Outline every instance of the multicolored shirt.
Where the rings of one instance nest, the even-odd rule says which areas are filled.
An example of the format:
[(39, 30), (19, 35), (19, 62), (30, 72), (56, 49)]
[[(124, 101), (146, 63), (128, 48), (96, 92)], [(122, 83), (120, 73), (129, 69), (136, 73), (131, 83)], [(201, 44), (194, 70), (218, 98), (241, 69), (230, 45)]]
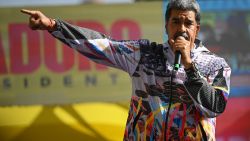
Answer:
[(229, 94), (231, 69), (223, 58), (218, 57), (203, 46), (199, 40), (195, 41), (195, 46), (191, 53), (191, 58), (195, 65), (194, 69), (185, 70), (182, 65), (178, 71), (173, 71), (174, 55), (168, 43), (160, 44), (146, 40), (124, 40), (120, 41), (114, 40), (101, 33), (88, 29), (75, 26), (61, 20), (56, 20), (57, 29), (50, 33), (55, 37), (72, 48), (96, 62), (112, 67), (120, 69), (128, 73), (132, 80), (132, 89), (133, 89), (128, 117), (124, 136), (124, 140), (160, 140), (215, 140), (215, 134), (216, 116), (220, 115), (225, 109)]

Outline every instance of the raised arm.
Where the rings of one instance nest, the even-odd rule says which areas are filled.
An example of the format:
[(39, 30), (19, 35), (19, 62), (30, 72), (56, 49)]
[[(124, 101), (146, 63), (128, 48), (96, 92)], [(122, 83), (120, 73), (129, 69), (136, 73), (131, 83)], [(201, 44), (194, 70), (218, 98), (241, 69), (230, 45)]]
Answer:
[(70, 24), (62, 20), (53, 20), (44, 15), (42, 12), (22, 9), (21, 12), (30, 15), (29, 24), (30, 28), (34, 30), (48, 30), (53, 36), (61, 41), (90, 59), (98, 63), (117, 68), (125, 71), (132, 75), (136, 68), (138, 64), (140, 57), (140, 45), (142, 41), (138, 40), (116, 41), (103, 34), (93, 30), (85, 28)]

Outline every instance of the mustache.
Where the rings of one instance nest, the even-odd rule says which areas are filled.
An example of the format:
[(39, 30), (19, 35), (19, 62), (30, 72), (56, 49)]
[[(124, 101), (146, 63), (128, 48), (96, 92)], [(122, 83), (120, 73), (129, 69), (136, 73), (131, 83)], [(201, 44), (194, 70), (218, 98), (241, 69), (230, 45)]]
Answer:
[(175, 41), (177, 37), (181, 36), (185, 38), (187, 40), (189, 40), (189, 37), (187, 33), (185, 32), (177, 32), (176, 34), (175, 32), (174, 39)]

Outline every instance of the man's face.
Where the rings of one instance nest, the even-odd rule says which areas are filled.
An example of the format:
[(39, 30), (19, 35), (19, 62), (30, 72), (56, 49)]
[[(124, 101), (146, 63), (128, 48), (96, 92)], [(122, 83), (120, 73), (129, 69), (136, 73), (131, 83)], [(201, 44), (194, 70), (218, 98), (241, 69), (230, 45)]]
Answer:
[(189, 40), (191, 44), (191, 49), (193, 48), (193, 44), (197, 36), (200, 29), (200, 27), (197, 23), (195, 19), (195, 12), (193, 11), (189, 11), (177, 10), (173, 9), (172, 11), (171, 9), (171, 13), (168, 21), (166, 21), (166, 25), (165, 26), (168, 36), (169, 39), (171, 39), (175, 40), (175, 37), (178, 32), (185, 32), (188, 36)]

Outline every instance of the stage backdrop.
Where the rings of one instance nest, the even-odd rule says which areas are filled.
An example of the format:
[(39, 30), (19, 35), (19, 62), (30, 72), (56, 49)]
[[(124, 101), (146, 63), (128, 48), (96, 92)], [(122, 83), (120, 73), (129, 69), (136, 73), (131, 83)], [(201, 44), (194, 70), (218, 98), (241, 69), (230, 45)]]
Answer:
[[(26, 140), (59, 140), (63, 141), (70, 140), (122, 140), (124, 130), (127, 116), (129, 100), (131, 93), (131, 84), (128, 75), (121, 71), (113, 69), (93, 63), (76, 52), (57, 41), (45, 31), (33, 31), (29, 29), (27, 25), (28, 17), (20, 13), (20, 8), (0, 8), (0, 110), (0, 140)], [(204, 11), (202, 21), (200, 38), (202, 38), (209, 49), (219, 54), (227, 59), (233, 70), (231, 95), (226, 112), (218, 118), (217, 131), (217, 137), (219, 141), (240, 140), (249, 140), (250, 130), (248, 122), (250, 110), (247, 105), (250, 101), (248, 97), (249, 96), (250, 80), (249, 74), (250, 70), (249, 60), (250, 56), (248, 44), (249, 38), (249, 30), (250, 17), (247, 10), (227, 11), (221, 11)], [(152, 41), (161, 42), (165, 41), (162, 6), (162, 2), (154, 2), (150, 3), (141, 3), (121, 5), (89, 5), (54, 7), (35, 7), (29, 8), (41, 10), (49, 17), (63, 19), (73, 24), (90, 28), (101, 32), (111, 36), (116, 39), (133, 39), (146, 38)]]

